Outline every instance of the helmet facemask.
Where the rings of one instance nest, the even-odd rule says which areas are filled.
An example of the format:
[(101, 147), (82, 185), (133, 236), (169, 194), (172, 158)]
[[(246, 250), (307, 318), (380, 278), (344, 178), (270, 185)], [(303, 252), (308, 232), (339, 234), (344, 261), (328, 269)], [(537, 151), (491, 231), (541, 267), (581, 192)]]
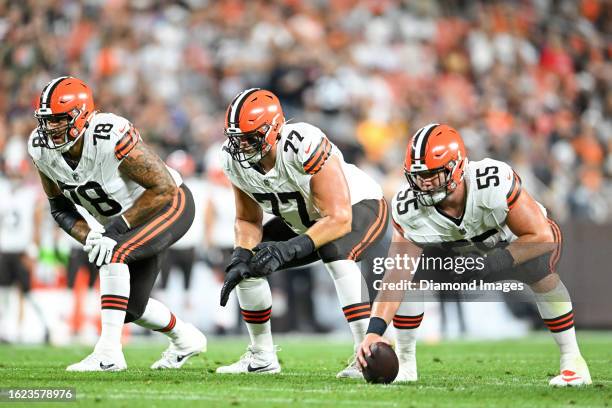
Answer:
[[(450, 161), (447, 165), (429, 170), (405, 171), (405, 175), (417, 199), (418, 203), (424, 206), (434, 206), (441, 202), (457, 188), (457, 184), (453, 179), (453, 173), (456, 165), (456, 161)], [(422, 189), (423, 180), (427, 180), (433, 187)]]
[(272, 128), (269, 124), (264, 124), (258, 128), (249, 132), (241, 132), (239, 128), (234, 128), (230, 127), (225, 130), (225, 135), (229, 141), (228, 151), (231, 155), (232, 159), (240, 163), (243, 168), (250, 168), (262, 160), (270, 151), (272, 146), (265, 141)]
[[(65, 153), (75, 144), (85, 131), (87, 124), (80, 132), (75, 125), (77, 120), (82, 115), (82, 110), (74, 109), (70, 112), (55, 114), (45, 112), (41, 109), (34, 113), (39, 125), (37, 131), (43, 142), (45, 147)], [(58, 138), (63, 136), (63, 142), (59, 143), (54, 142), (54, 138)], [(61, 121), (65, 121), (65, 125), (53, 126), (53, 124)]]

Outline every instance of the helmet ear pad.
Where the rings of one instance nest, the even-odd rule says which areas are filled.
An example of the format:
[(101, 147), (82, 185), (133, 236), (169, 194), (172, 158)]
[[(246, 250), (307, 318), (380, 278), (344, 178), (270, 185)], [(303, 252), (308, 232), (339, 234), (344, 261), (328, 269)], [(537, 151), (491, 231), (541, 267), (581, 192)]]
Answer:
[(454, 192), (463, 180), (464, 175), (466, 166), (468, 162), (468, 158), (462, 158), (457, 161), (449, 162), (450, 166), (445, 166), (449, 171), (449, 178), (447, 187), (449, 192)]
[(265, 143), (271, 147), (275, 145), (277, 141), (280, 137), (280, 132), (281, 128), (285, 121), (282, 113), (277, 113), (273, 118), (271, 123), (270, 128), (266, 134), (265, 139)]

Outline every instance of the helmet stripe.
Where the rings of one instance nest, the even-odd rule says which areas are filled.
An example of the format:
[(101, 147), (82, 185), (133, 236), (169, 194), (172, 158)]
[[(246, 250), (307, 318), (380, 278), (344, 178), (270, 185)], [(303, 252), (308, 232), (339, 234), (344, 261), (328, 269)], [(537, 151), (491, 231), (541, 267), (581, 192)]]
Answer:
[(50, 101), (52, 93), (62, 80), (68, 78), (68, 76), (63, 76), (55, 79), (49, 82), (43, 90), (40, 97), (40, 108), (50, 108)]
[(227, 119), (228, 125), (234, 124), (236, 128), (238, 127), (239, 115), (241, 109), (247, 97), (261, 88), (250, 88), (238, 94), (231, 104), (228, 113), (228, 117)]
[(415, 143), (413, 153), (419, 152), (417, 157), (415, 157), (415, 161), (419, 162), (416, 164), (422, 164), (421, 161), (424, 160), (426, 153), (427, 140), (432, 132), (439, 124), (435, 123), (427, 125), (420, 130), (415, 137)]

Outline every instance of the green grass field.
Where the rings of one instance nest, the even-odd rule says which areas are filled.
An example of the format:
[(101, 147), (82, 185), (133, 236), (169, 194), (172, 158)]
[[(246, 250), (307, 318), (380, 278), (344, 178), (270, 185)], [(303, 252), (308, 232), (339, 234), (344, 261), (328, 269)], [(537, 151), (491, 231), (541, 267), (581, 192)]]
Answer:
[[(164, 348), (163, 344), (134, 345), (124, 348), (129, 370), (120, 373), (82, 374), (65, 372), (63, 368), (88, 354), (89, 349), (77, 347), (61, 348), (0, 345), (0, 387), (75, 387), (77, 394), (77, 403), (36, 403), (35, 406), (139, 407), (228, 406), (254, 406), (277, 407), (295, 406), (372, 407), (547, 407), (612, 406), (612, 334), (592, 333), (579, 336), (583, 353), (589, 364), (594, 384), (580, 389), (553, 389), (547, 386), (548, 379), (558, 372), (558, 354), (551, 338), (543, 334), (528, 339), (496, 342), (452, 342), (435, 345), (420, 344), (418, 348), (419, 382), (405, 385), (371, 385), (355, 380), (337, 380), (335, 375), (345, 364), (350, 351), (350, 344), (321, 339), (277, 338), (283, 373), (275, 376), (250, 375), (224, 376), (214, 374), (215, 367), (235, 360), (244, 350), (244, 340), (211, 339), (207, 353), (191, 360), (182, 370), (170, 372), (150, 371), (148, 367)], [(33, 405), (0, 403), (0, 407)]]

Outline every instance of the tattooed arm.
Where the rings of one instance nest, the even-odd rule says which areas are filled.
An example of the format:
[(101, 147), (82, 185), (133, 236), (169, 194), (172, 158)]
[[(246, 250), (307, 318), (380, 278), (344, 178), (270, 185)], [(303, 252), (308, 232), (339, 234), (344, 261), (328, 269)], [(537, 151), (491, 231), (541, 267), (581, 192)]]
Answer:
[(40, 171), (39, 174), (43, 188), (49, 200), (52, 214), (57, 223), (69, 234), (78, 241), (84, 244), (87, 236), (90, 232), (90, 228), (85, 220), (78, 212), (74, 204), (65, 197), (57, 184)]
[(132, 228), (143, 224), (150, 220), (153, 215), (159, 211), (167, 204), (171, 202), (177, 190), (177, 186), (162, 160), (157, 155), (152, 148), (146, 145), (143, 141), (139, 141), (130, 152), (128, 156), (124, 158), (119, 167), (120, 173), (134, 181), (146, 189), (146, 190), (135, 202), (133, 206), (124, 213), (122, 215)]

